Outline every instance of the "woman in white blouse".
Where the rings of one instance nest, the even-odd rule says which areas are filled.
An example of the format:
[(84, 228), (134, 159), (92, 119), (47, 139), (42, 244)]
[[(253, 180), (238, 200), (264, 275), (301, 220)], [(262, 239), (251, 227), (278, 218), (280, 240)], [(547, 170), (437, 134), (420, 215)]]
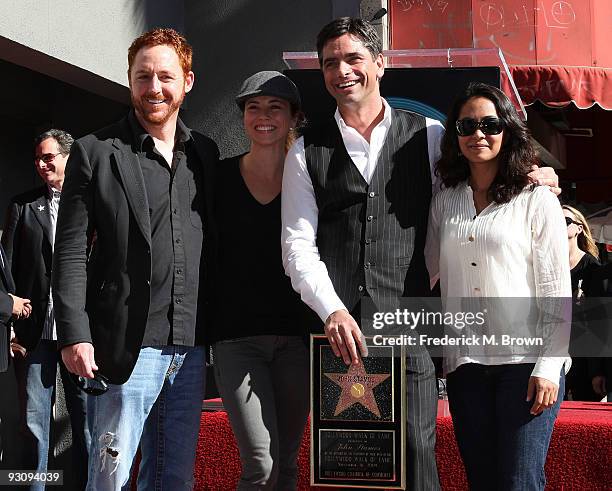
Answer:
[[(442, 155), (435, 168), (444, 188), (432, 200), (426, 250), (427, 263), (433, 283), (439, 278), (443, 300), (447, 306), (455, 299), (464, 304), (493, 303), (495, 312), (490, 312), (479, 335), (495, 335), (495, 342), (500, 345), (504, 334), (509, 342), (526, 333), (524, 339), (541, 337), (545, 344), (537, 349), (506, 346), (459, 348), (445, 352), (448, 396), (457, 440), (471, 489), (524, 490), (545, 489), (544, 465), (554, 422), (562, 399), (564, 378), (571, 362), (566, 352), (569, 332), (568, 312), (563, 311), (571, 294), (566, 226), (559, 202), (549, 188), (530, 186), (528, 173), (537, 160), (528, 132), (508, 98), (498, 89), (479, 83), (472, 84), (459, 96), (450, 112), (442, 145)], [(542, 331), (542, 311), (552, 310), (559, 316)]]

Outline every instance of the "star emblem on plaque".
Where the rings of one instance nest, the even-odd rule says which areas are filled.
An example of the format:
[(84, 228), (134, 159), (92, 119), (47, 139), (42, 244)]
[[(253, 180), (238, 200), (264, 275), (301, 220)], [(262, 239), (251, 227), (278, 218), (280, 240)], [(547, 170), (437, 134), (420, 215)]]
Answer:
[(383, 356), (376, 347), (372, 347), (374, 356), (362, 357), (359, 363), (346, 366), (341, 358), (336, 357), (329, 346), (323, 346), (320, 351), (321, 364), (319, 373), (321, 396), (321, 418), (330, 420), (363, 421), (391, 421), (393, 417), (393, 388), (392, 361), (389, 356)]
[(334, 416), (338, 416), (344, 411), (349, 408), (354, 404), (360, 404), (380, 419), (381, 415), (373, 390), (377, 386), (389, 378), (391, 374), (371, 374), (366, 372), (363, 360), (358, 364), (351, 364), (346, 373), (324, 373), (325, 376), (340, 387), (342, 391), (334, 412)]

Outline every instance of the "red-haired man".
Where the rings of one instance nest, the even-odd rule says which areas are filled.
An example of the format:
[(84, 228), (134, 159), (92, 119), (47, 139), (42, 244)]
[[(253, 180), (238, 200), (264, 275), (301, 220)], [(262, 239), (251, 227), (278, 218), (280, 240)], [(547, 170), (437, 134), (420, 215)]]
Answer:
[(58, 220), (55, 248), (53, 286), (58, 338), (64, 363), (90, 394), (88, 408), (91, 433), (88, 490), (119, 489), (127, 483), (132, 463), (140, 442), (141, 454), (139, 489), (192, 489), (193, 469), (204, 387), (205, 358), (201, 328), (208, 311), (202, 304), (214, 256), (215, 234), (211, 227), (212, 170), (219, 153), (213, 141), (187, 128), (177, 115), (185, 95), (193, 87), (194, 75), (191, 69), (192, 49), (183, 37), (172, 29), (156, 29), (136, 38), (128, 52), (128, 73), (133, 110), (121, 121), (75, 142), (68, 163)]

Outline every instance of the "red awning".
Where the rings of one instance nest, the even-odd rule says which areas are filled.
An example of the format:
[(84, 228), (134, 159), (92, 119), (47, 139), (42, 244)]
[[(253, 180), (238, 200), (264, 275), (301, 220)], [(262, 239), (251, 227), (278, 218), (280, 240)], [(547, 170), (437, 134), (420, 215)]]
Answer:
[(612, 110), (612, 68), (606, 68), (538, 65), (515, 65), (509, 67), (517, 89), (525, 105), (533, 104), (537, 100), (550, 107), (564, 107), (573, 102), (578, 108), (583, 109), (589, 108), (596, 104), (607, 110)]

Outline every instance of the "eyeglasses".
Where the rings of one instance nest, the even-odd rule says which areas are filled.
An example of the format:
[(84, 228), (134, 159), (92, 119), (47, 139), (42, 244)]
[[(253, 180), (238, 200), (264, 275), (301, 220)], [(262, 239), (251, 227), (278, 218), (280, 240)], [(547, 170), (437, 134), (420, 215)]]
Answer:
[(35, 156), (34, 160), (36, 164), (37, 163), (41, 160), (47, 164), (52, 163), (55, 158), (56, 157), (62, 153), (60, 152), (55, 154), (50, 153), (44, 154), (40, 156)]
[(479, 121), (472, 118), (466, 118), (456, 121), (456, 130), (459, 136), (472, 136), (478, 128), (486, 135), (497, 135), (501, 133), (503, 129), (503, 123), (498, 117), (488, 116)]
[(573, 220), (569, 217), (565, 217), (565, 221), (567, 226), (569, 227), (571, 224), (582, 225), (580, 222), (577, 222)]
[(72, 374), (72, 379), (79, 389), (80, 389), (88, 395), (97, 396), (101, 395), (108, 391), (109, 387), (108, 385), (109, 383), (108, 379), (103, 375), (96, 372), (93, 379), (83, 377)]

